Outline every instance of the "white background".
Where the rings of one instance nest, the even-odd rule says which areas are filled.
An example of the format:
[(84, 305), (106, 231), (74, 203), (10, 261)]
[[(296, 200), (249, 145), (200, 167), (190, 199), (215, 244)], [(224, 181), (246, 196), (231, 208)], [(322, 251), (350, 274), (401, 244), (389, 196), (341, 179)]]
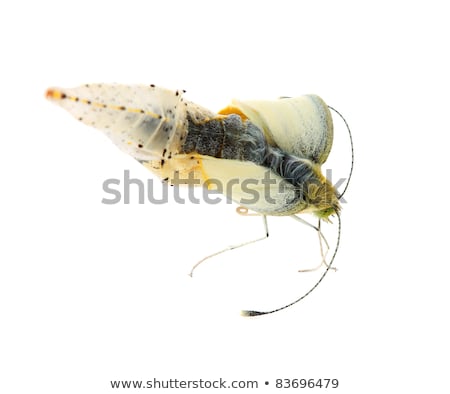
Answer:
[[(0, 393), (111, 393), (109, 380), (196, 379), (258, 380), (261, 391), (274, 391), (276, 378), (339, 378), (340, 387), (330, 392), (355, 393), (406, 392), (449, 393), (449, 327), (448, 189), (447, 178), (449, 89), (448, 16), (444, 2), (384, 2), (280, 1), (15, 2), (1, 5), (1, 142)], [(238, 316), (241, 308), (268, 310), (283, 305), (302, 295), (319, 273), (299, 274), (296, 269), (313, 265), (318, 252), (316, 235), (288, 218), (269, 220), (271, 239), (224, 255), (201, 266), (192, 280), (187, 275), (192, 265), (204, 256), (230, 244), (254, 238), (262, 233), (261, 219), (239, 217), (231, 205), (184, 204), (102, 205), (102, 182), (108, 178), (122, 178), (124, 168), (145, 181), (151, 175), (135, 161), (119, 152), (101, 133), (75, 122), (70, 116), (43, 98), (48, 86), (74, 86), (89, 82), (152, 83), (172, 89), (187, 89), (187, 98), (217, 111), (232, 98), (270, 98), (316, 93), (343, 113), (352, 128), (356, 151), (355, 170), (342, 213), (342, 242), (335, 263), (339, 270), (328, 274), (316, 291), (296, 306), (279, 313), (251, 319)], [(349, 156), (344, 147), (338, 160), (344, 170), (335, 177), (347, 177)], [(335, 136), (343, 148), (348, 141), (345, 131)]]

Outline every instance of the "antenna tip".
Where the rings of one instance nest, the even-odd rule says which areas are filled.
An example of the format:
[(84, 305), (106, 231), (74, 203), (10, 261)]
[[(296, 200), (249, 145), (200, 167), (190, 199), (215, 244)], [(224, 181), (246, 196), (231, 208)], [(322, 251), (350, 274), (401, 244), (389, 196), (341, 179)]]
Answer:
[(241, 316), (248, 317), (250, 317), (262, 315), (266, 314), (268, 312), (262, 312), (250, 310), (242, 310), (241, 312)]

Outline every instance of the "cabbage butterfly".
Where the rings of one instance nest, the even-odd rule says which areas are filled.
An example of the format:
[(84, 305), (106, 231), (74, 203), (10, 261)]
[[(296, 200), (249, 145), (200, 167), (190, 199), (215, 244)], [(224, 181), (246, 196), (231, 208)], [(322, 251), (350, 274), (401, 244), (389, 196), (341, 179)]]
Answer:
[[(229, 198), (241, 205), (237, 213), (247, 214), (250, 209), (263, 217), (266, 233), (265, 237), (228, 248), (207, 257), (196, 264), (225, 251), (264, 239), (268, 236), (266, 216), (290, 216), (314, 228), (319, 234), (319, 239), (326, 241), (320, 231), (320, 220), (327, 220), (332, 215), (337, 215), (340, 234), (340, 205), (338, 192), (321, 172), (321, 166), (326, 160), (331, 150), (333, 139), (333, 123), (330, 109), (320, 97), (311, 95), (267, 101), (234, 101), (222, 111), (215, 113), (184, 99), (182, 90), (173, 91), (150, 85), (88, 84), (70, 89), (51, 88), (47, 90), (46, 97), (65, 109), (80, 121), (103, 131), (122, 150), (129, 154), (162, 179), (173, 184), (180, 179), (189, 179), (210, 188), (222, 185), (221, 190)], [(243, 311), (242, 315), (251, 316), (275, 312), (294, 304), (308, 295), (322, 280), (335, 256), (339, 242), (339, 238), (335, 252), (323, 275), (313, 288), (299, 299), (285, 306), (269, 312)], [(320, 219), (318, 228), (295, 216), (300, 213), (311, 213)]]

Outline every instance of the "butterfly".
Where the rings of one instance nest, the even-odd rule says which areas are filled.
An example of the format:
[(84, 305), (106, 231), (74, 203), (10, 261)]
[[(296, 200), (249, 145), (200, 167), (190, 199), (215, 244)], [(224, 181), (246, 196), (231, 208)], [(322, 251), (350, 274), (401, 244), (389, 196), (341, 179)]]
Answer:
[[(265, 232), (264, 237), (227, 248), (201, 260), (193, 269), (202, 262), (225, 251), (264, 239), (268, 236), (267, 216), (290, 216), (314, 228), (319, 234), (319, 240), (327, 242), (320, 231), (320, 221), (329, 221), (330, 216), (335, 215), (338, 219), (340, 235), (340, 194), (322, 172), (321, 167), (328, 157), (333, 143), (333, 119), (328, 105), (317, 95), (311, 95), (273, 100), (232, 101), (228, 106), (216, 113), (185, 99), (183, 90), (174, 91), (151, 85), (87, 84), (74, 88), (51, 88), (46, 91), (46, 97), (66, 110), (83, 123), (103, 131), (120, 149), (130, 155), (163, 180), (173, 185), (185, 184), (202, 185), (209, 189), (218, 190), (239, 204), (238, 213), (250, 216), (249, 210), (263, 217)], [(329, 269), (332, 263), (326, 263), (322, 252), (322, 260), (327, 268), (323, 276), (311, 290), (299, 299), (287, 305), (269, 312), (241, 311), (244, 316), (253, 316), (275, 312), (286, 308), (301, 300), (315, 288)], [(314, 226), (296, 215), (309, 213), (319, 218), (318, 226)]]

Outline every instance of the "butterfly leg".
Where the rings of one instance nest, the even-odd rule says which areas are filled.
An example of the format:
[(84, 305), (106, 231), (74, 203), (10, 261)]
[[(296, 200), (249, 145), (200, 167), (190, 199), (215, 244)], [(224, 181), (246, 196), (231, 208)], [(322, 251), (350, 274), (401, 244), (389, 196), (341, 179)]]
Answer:
[(238, 207), (236, 210), (238, 214), (245, 216), (262, 216), (265, 232), (264, 236), (259, 238), (242, 243), (241, 244), (231, 245), (224, 249), (214, 253), (205, 257), (199, 261), (193, 266), (189, 275), (192, 277), (195, 269), (201, 264), (207, 260), (211, 258), (221, 254), (225, 252), (245, 246), (268, 238), (269, 234), (268, 229), (267, 219), (266, 215), (254, 214), (248, 213), (248, 209), (244, 207)]
[[(307, 269), (302, 269), (297, 272), (312, 272), (317, 270), (323, 265), (335, 271), (338, 270), (334, 267), (330, 267), (326, 261), (326, 257), (329, 250), (329, 246), (328, 242), (325, 237), (321, 231), (321, 220), (318, 221), (318, 226), (314, 226), (314, 225), (299, 217), (295, 215), (290, 216), (297, 221), (306, 225), (316, 230), (319, 238), (319, 242), (321, 255), (321, 262), (315, 267)], [(326, 251), (324, 252), (323, 242), (326, 247)]]

